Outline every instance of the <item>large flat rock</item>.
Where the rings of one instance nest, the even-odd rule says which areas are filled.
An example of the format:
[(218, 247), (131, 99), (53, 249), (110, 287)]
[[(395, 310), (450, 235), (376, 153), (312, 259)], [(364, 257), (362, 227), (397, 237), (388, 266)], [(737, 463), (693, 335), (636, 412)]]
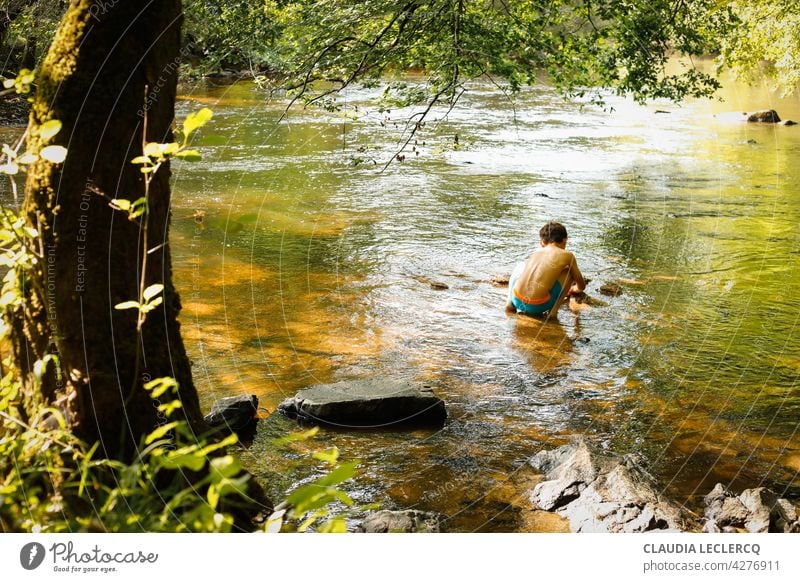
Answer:
[(411, 383), (377, 379), (367, 380), (357, 380), (313, 386), (302, 390), (279, 405), (278, 410), (286, 416), (307, 422), (349, 427), (390, 429), (399, 425), (441, 426), (447, 417), (444, 402), (434, 394), (430, 387)]

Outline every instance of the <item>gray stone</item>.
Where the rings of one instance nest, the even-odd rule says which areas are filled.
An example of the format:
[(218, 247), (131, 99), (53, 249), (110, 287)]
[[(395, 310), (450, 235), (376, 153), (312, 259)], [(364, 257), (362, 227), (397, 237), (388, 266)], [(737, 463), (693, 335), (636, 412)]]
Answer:
[(571, 530), (575, 532), (641, 532), (667, 529), (684, 530), (695, 525), (693, 518), (676, 505), (670, 503), (657, 492), (652, 478), (630, 456), (620, 459), (604, 456), (591, 450), (584, 439), (578, 439), (575, 443), (539, 453), (531, 459), (531, 465), (545, 473), (545, 480), (537, 485), (530, 496), (533, 503), (542, 509), (550, 511), (556, 510), (569, 520)]
[(399, 425), (442, 426), (447, 416), (444, 402), (434, 394), (429, 386), (386, 380), (352, 380), (332, 384), (316, 385), (302, 390), (279, 405), (278, 410), (288, 417), (307, 422), (350, 427), (392, 428)]
[(364, 533), (437, 533), (441, 531), (440, 518), (436, 513), (413, 510), (396, 511), (382, 510), (368, 515), (356, 530)]
[(800, 531), (797, 508), (788, 500), (780, 498), (774, 493), (763, 487), (749, 489), (744, 491), (737, 497), (721, 484), (717, 484), (705, 498), (706, 506), (705, 516), (709, 520), (706, 525), (707, 531), (713, 531), (714, 527), (721, 528), (723, 532), (746, 530), (753, 533), (772, 532), (789, 532)]
[(763, 487), (754, 488), (746, 490), (738, 497), (742, 504), (747, 510), (749, 515), (744, 525), (747, 530), (752, 533), (762, 533), (770, 531), (770, 527), (772, 508), (776, 505), (777, 499), (776, 495)]
[(222, 398), (215, 401), (212, 406), (211, 412), (204, 417), (205, 421), (210, 425), (216, 427), (226, 427), (232, 431), (238, 431), (245, 428), (255, 421), (258, 408), (258, 399), (256, 395), (241, 395)]
[(749, 512), (739, 499), (727, 490), (724, 485), (718, 483), (714, 488), (704, 499), (706, 506), (705, 517), (714, 522), (720, 527), (730, 526), (743, 527), (749, 516)]
[(757, 111), (747, 114), (747, 122), (766, 123), (779, 123), (781, 120), (779, 116), (775, 110), (768, 109)]

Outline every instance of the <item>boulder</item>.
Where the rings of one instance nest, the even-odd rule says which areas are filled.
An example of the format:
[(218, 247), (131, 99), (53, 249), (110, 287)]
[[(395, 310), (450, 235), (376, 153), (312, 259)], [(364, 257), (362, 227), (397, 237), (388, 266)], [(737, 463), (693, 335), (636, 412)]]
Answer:
[(747, 116), (747, 122), (760, 123), (779, 123), (781, 120), (778, 114), (775, 110), (765, 109), (746, 114)]
[(413, 510), (396, 511), (382, 510), (368, 515), (357, 529), (358, 532), (369, 533), (437, 533), (441, 532), (440, 523), (440, 516), (436, 513)]
[(784, 120), (780, 122), (780, 125), (788, 126), (792, 126), (797, 125), (797, 122), (796, 122), (792, 120)]
[(306, 422), (352, 427), (392, 428), (399, 425), (442, 426), (447, 416), (444, 402), (434, 394), (429, 386), (388, 380), (374, 379), (370, 380), (354, 380), (314, 386), (302, 390), (279, 405), (278, 410), (288, 417)]
[(706, 526), (708, 531), (720, 530), (724, 527), (743, 527), (748, 518), (748, 511), (741, 501), (731, 493), (721, 484), (717, 484), (714, 488), (704, 499), (706, 506), (705, 516), (713, 525)]
[(224, 427), (233, 432), (238, 432), (248, 428), (251, 424), (255, 422), (258, 408), (258, 399), (256, 395), (239, 395), (237, 396), (227, 397), (216, 400), (212, 406), (211, 412), (204, 417), (205, 421), (210, 425), (214, 427)]
[(752, 533), (775, 532), (800, 532), (797, 509), (788, 500), (780, 498), (774, 493), (763, 487), (754, 488), (745, 490), (737, 497), (719, 482), (704, 499), (706, 505), (705, 516), (707, 520), (704, 531), (736, 531), (745, 530)]
[(592, 450), (583, 439), (550, 451), (541, 451), (529, 461), (533, 467), (545, 473), (545, 480), (536, 485), (531, 495), (532, 502), (541, 509), (557, 512), (568, 519), (572, 532), (617, 532), (626, 533), (661, 530), (682, 530), (699, 528), (693, 517), (678, 506), (664, 499), (657, 490), (652, 478), (630, 457), (620, 459), (604, 456)]

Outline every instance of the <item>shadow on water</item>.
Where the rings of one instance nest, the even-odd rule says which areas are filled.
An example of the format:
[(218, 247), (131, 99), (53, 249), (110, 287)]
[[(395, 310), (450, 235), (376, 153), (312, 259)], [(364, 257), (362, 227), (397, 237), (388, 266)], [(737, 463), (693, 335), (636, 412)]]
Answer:
[[(692, 504), (719, 480), (738, 490), (761, 484), (790, 495), (799, 493), (800, 448), (796, 425), (800, 406), (796, 262), (799, 254), (800, 179), (790, 161), (800, 147), (800, 129), (751, 127), (712, 116), (722, 105), (695, 101), (667, 115), (617, 99), (613, 115), (561, 102), (553, 92), (541, 87), (522, 94), (515, 113), (488, 87), (467, 94), (454, 116), (422, 131), (416, 155), (380, 174), (370, 164), (353, 165), (354, 154), (381, 158), (395, 151), (398, 133), (367, 115), (356, 124), (330, 113), (296, 112), (286, 125), (275, 126), (281, 105), (265, 102), (251, 86), (196, 89), (187, 99), (214, 105), (215, 121), (203, 130), (205, 166), (175, 165), (174, 249), (176, 278), (184, 306), (182, 324), (203, 406), (232, 393), (256, 393), (269, 411), (304, 386), (354, 378), (387, 377), (431, 383), (448, 404), (449, 420), (440, 431), (356, 432), (322, 430), (316, 439), (287, 452), (269, 443), (295, 426), (277, 416), (263, 422), (245, 461), (279, 496), (295, 481), (312, 478), (316, 469), (303, 460), (303, 451), (336, 445), (347, 459), (361, 459), (361, 474), (348, 486), (357, 501), (439, 511), (454, 531), (561, 531), (559, 519), (531, 509), (526, 495), (539, 478), (525, 463), (532, 454), (581, 433), (612, 453), (638, 452), (669, 495)], [(593, 296), (604, 281), (619, 281), (624, 294), (607, 299), (608, 306), (561, 312), (556, 322), (503, 314), (505, 290), (491, 287), (490, 276), (507, 271), (533, 249), (539, 226), (549, 218), (563, 221)], [(759, 108), (765, 95), (750, 91), (730, 97), (732, 109)], [(780, 115), (800, 119), (800, 103), (786, 100)], [(445, 147), (459, 131), (463, 149)], [(363, 102), (364, 94), (353, 93), (347, 102)]]

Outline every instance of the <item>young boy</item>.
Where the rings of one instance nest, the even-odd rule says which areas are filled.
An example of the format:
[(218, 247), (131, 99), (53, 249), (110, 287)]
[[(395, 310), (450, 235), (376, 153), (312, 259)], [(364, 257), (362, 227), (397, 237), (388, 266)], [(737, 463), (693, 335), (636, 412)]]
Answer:
[(518, 265), (510, 277), (509, 292), (506, 310), (510, 312), (519, 312), (531, 315), (546, 314), (553, 317), (561, 305), (569, 300), (569, 295), (584, 290), (586, 283), (578, 267), (573, 253), (565, 250), (567, 239), (567, 232), (564, 226), (556, 222), (549, 222), (540, 229), (540, 248), (536, 249), (527, 261)]

